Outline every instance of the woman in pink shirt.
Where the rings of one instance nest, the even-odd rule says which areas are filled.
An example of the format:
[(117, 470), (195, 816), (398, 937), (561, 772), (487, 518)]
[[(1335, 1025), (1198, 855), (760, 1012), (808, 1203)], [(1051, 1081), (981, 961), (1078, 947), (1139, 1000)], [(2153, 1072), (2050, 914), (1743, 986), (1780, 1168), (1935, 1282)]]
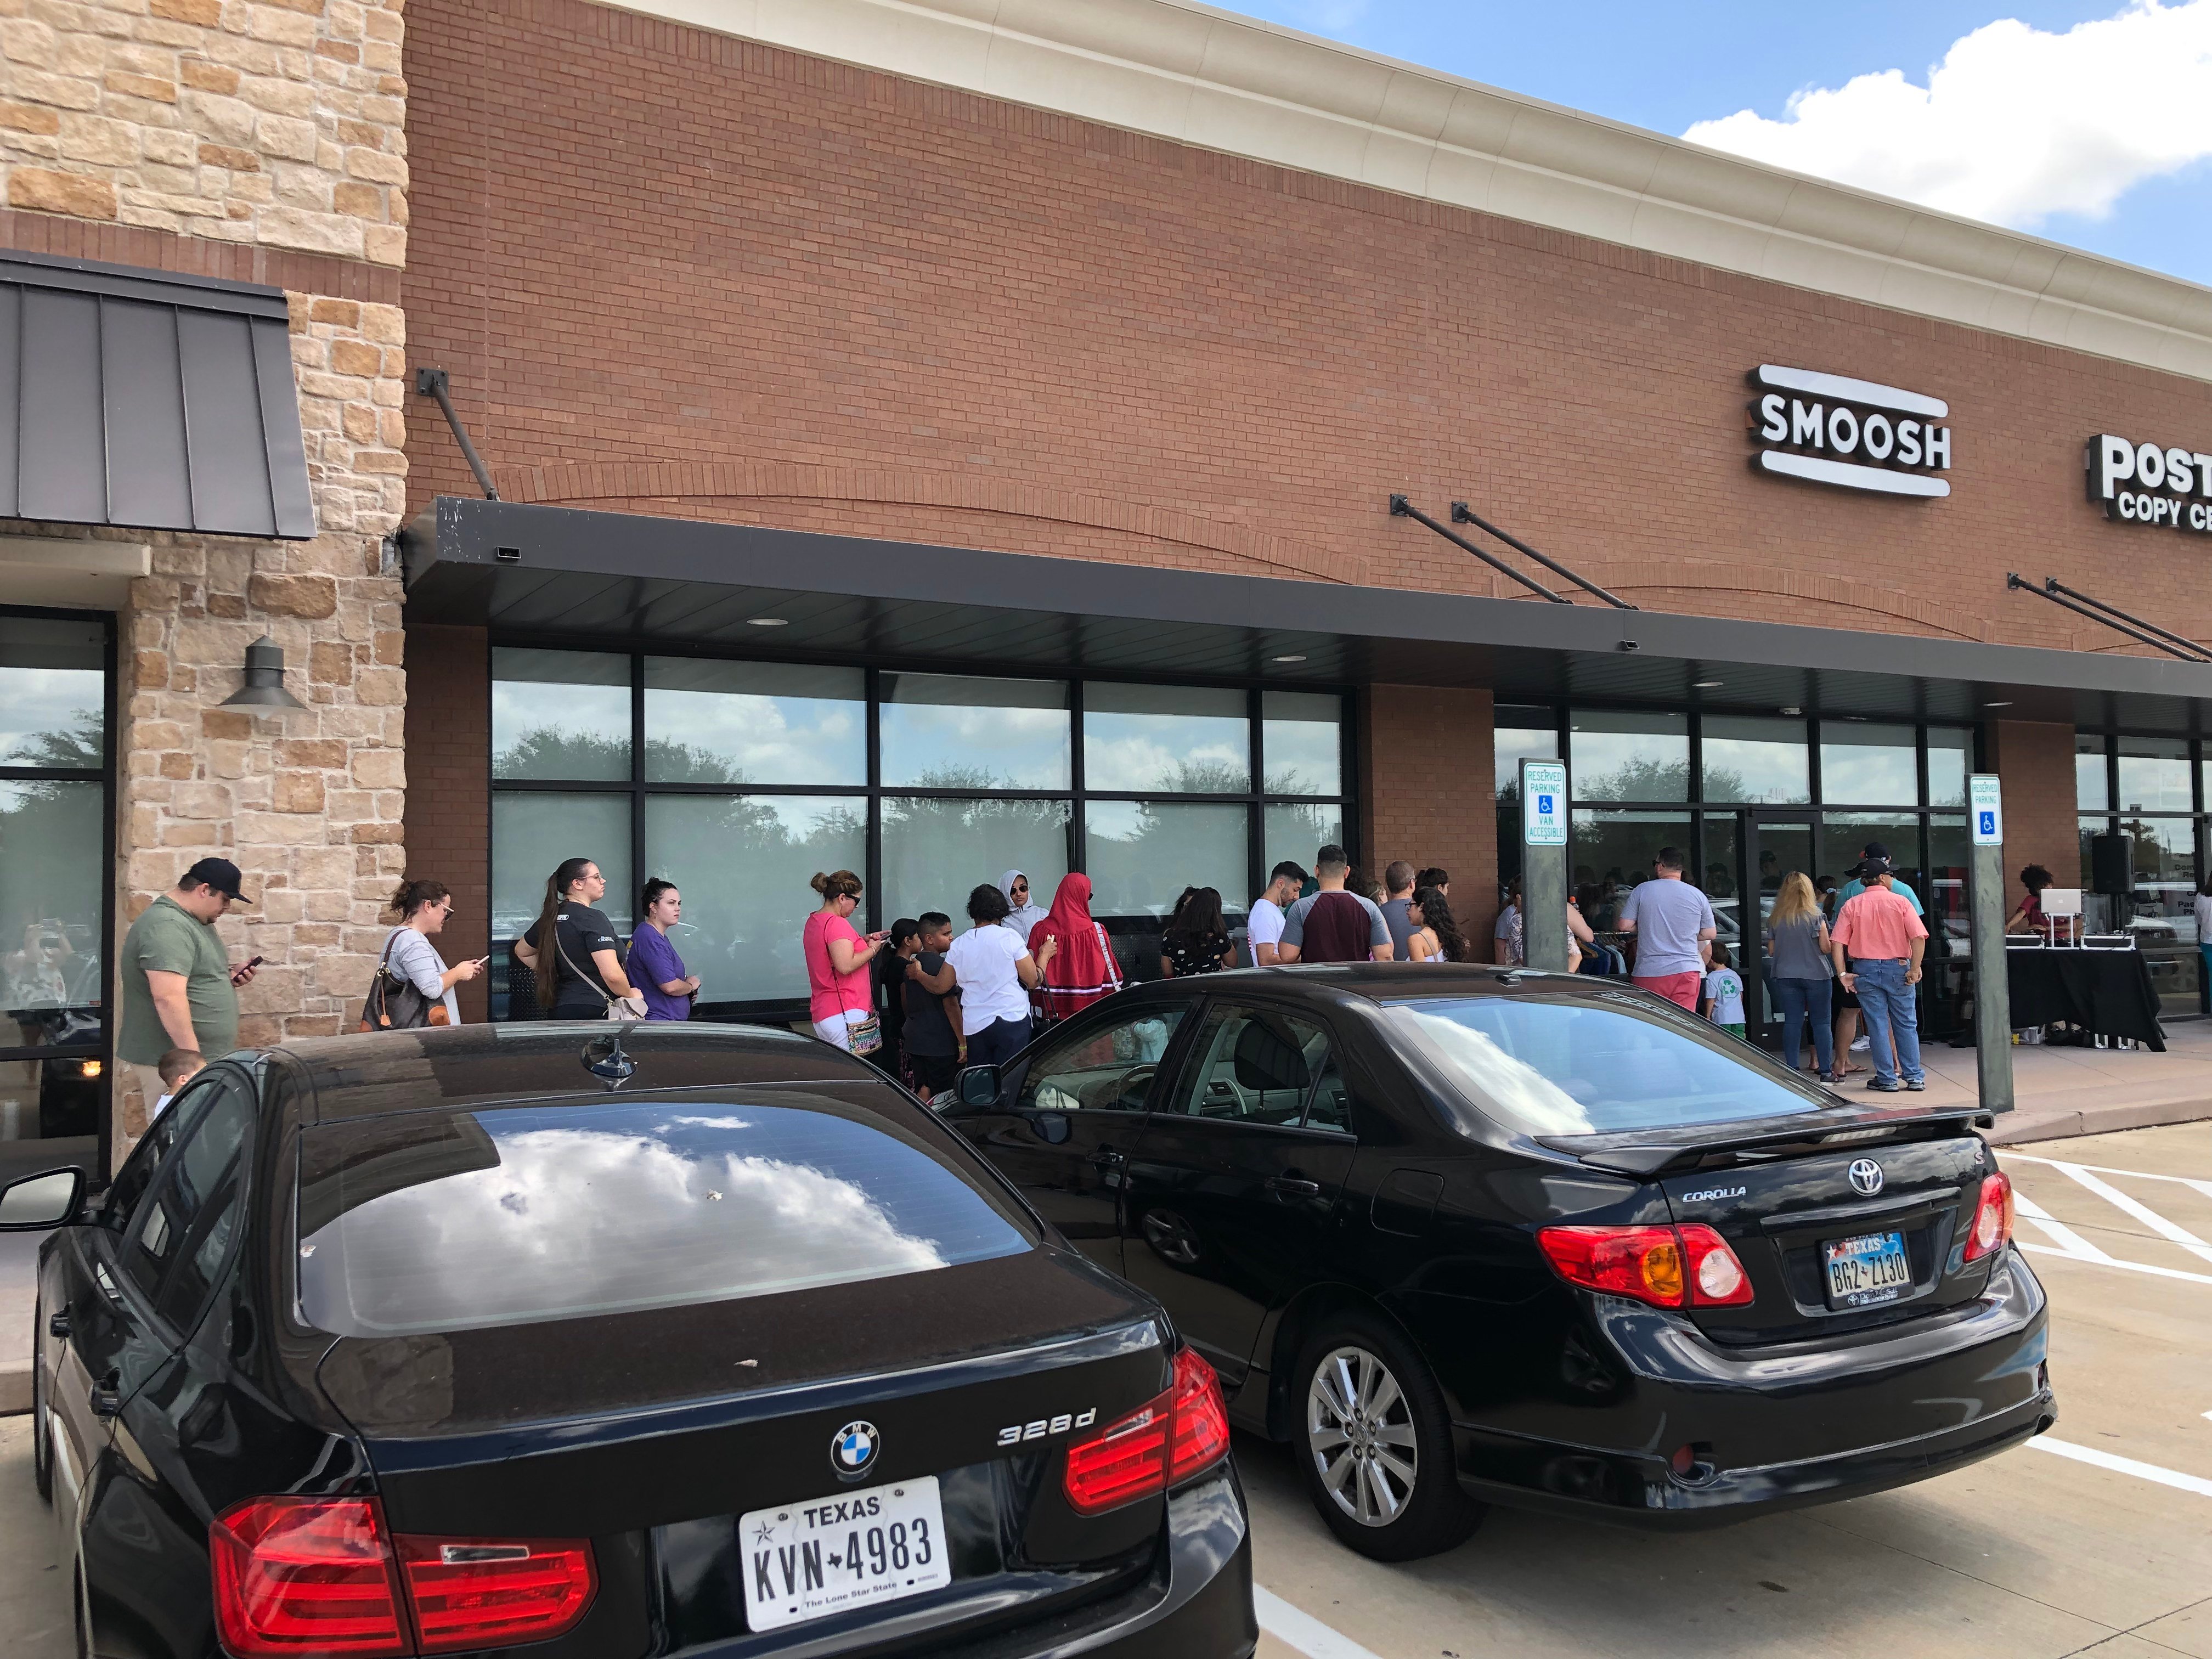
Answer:
[(867, 1054), (880, 1047), (880, 1029), (876, 1024), (868, 965), (889, 935), (884, 932), (861, 936), (849, 922), (864, 888), (860, 878), (851, 871), (814, 874), (810, 884), (822, 896), (823, 903), (804, 923), (802, 943), (810, 988), (810, 1016), (817, 1036), (851, 1053)]

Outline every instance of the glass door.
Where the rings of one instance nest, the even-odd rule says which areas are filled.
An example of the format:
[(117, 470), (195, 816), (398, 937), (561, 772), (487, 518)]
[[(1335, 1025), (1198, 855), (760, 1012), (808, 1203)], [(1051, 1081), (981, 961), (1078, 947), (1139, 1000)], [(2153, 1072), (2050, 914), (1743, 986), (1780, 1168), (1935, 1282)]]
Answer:
[(1758, 811), (1750, 812), (1747, 849), (1747, 882), (1744, 913), (1743, 954), (1738, 966), (1747, 988), (1747, 1013), (1755, 1000), (1757, 1008), (1748, 1036), (1763, 1042), (1778, 1041), (1779, 1009), (1775, 1002), (1763, 941), (1764, 921), (1774, 905), (1784, 875), (1796, 871), (1811, 878), (1818, 873), (1815, 813)]

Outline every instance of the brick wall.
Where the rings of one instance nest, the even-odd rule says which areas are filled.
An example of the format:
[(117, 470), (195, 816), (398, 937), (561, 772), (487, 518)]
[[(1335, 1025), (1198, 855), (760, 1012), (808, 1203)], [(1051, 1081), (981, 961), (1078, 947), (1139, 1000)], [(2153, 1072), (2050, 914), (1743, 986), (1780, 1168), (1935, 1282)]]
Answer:
[[(416, 181), (406, 293), (418, 361), (450, 368), (459, 407), (507, 495), (636, 505), (651, 511), (1259, 574), (1304, 573), (1422, 591), (1492, 592), (1492, 574), (1384, 507), (1394, 489), (1437, 512), (1456, 496), (1647, 607), (2058, 647), (2136, 647), (2003, 585), (2008, 568), (2110, 592), (2120, 562), (2130, 605), (2185, 631), (2212, 632), (2212, 596), (2194, 540), (2105, 523), (2082, 497), (2081, 444), (2094, 431), (2207, 432), (2202, 384), (832, 64), (569, 0), (416, 0), (406, 43)], [(1745, 371), (1771, 361), (1902, 384), (1950, 400), (1957, 493), (1938, 503), (1873, 499), (1753, 475)], [(415, 499), (474, 488), (434, 408), (411, 399)]]
[(1359, 697), (1361, 858), (1376, 872), (1399, 857), (1419, 868), (1439, 865), (1451, 873), (1453, 915), (1469, 940), (1474, 961), (1491, 960), (1491, 932), (1498, 910), (1497, 825), (1492, 762), (1493, 698), (1488, 690), (1376, 684)]
[(2040, 863), (2051, 872), (2057, 886), (2078, 886), (2081, 861), (2075, 773), (2075, 728), (2070, 726), (2013, 720), (1993, 720), (1986, 726), (1989, 763), (2000, 777), (2004, 811), (2005, 859), (2008, 872), (2008, 914), (2025, 895), (2015, 877), (2028, 863)]
[[(489, 951), (489, 870), (490, 684), (489, 645), (485, 629), (419, 624), (408, 629), (410, 684), (406, 738), (410, 780), (405, 824), (409, 876), (444, 881), (453, 890), (456, 908), (438, 943), (449, 964)], [(458, 987), (463, 1021), (480, 1022), (489, 1017), (488, 976)]]

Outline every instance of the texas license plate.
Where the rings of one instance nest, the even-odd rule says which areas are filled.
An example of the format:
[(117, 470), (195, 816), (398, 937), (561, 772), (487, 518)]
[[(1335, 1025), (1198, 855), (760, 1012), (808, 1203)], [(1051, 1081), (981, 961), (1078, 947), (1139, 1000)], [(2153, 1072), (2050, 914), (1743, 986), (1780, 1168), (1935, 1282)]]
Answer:
[(1864, 1307), (1898, 1300), (1912, 1286), (1911, 1271), (1901, 1232), (1891, 1231), (1863, 1235), (1825, 1243), (1829, 1304), (1835, 1307)]
[(952, 1579), (945, 1544), (939, 1481), (933, 1476), (744, 1513), (738, 1524), (745, 1572), (747, 1627), (763, 1631), (945, 1587)]

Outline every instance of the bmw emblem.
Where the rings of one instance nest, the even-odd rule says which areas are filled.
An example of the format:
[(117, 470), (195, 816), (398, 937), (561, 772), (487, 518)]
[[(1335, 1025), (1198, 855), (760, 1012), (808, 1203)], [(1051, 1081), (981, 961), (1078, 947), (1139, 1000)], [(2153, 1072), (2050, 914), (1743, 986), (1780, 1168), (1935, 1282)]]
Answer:
[(842, 1478), (856, 1477), (872, 1468), (880, 1449), (880, 1438), (874, 1424), (858, 1419), (842, 1427), (834, 1437), (831, 1452), (832, 1467)]
[(1848, 1177), (1853, 1188), (1863, 1196), (1870, 1197), (1879, 1194), (1884, 1185), (1885, 1176), (1882, 1166), (1871, 1158), (1862, 1158), (1853, 1161), (1849, 1167)]

